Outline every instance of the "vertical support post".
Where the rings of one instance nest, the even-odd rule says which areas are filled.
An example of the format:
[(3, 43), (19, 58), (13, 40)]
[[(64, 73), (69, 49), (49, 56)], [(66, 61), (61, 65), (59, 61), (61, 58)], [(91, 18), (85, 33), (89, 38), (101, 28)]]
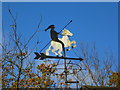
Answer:
[[(66, 63), (66, 59), (64, 59), (64, 66), (65, 78), (65, 83), (66, 81), (67, 82), (67, 69)], [(65, 48), (63, 49), (64, 55), (64, 57), (66, 57)], [(66, 84), (66, 87), (65, 88), (69, 87), (67, 85), (67, 83)]]
[[(78, 90), (78, 83), (76, 83), (77, 90)], [(76, 80), (76, 82), (77, 82), (77, 81)]]
[[(79, 81), (78, 83), (76, 83), (77, 90), (78, 90), (78, 85)], [(77, 74), (77, 79), (78, 77), (78, 72)], [(77, 80), (75, 81), (77, 82)], [(77, 73), (77, 70), (76, 71)]]
[[(65, 78), (65, 82), (67, 82), (67, 69), (66, 63), (66, 59), (64, 59), (64, 66)], [(67, 83), (66, 84), (66, 89), (67, 87)]]

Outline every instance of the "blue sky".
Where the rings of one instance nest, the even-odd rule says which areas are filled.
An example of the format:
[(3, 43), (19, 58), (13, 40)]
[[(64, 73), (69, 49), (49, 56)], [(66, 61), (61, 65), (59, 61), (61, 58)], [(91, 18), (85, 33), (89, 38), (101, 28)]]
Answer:
[(72, 36), (71, 39), (77, 41), (77, 45), (79, 45), (80, 42), (88, 43), (92, 43), (96, 42), (97, 48), (97, 50), (100, 54), (102, 56), (104, 52), (113, 52), (114, 56), (115, 54), (117, 59), (118, 55), (118, 11), (117, 2), (112, 3), (112, 2), (100, 3), (94, 2), (67, 2), (65, 3), (61, 2), (57, 3), (53, 2), (40, 2), (35, 3), (31, 2), (17, 3), (12, 3), (4, 2), (3, 5), (3, 26), (6, 33), (8, 33), (10, 29), (9, 25), (13, 24), (11, 23), (12, 20), (8, 12), (7, 8), (10, 7), (15, 16), (17, 13), (18, 32), (20, 32), (25, 39), (29, 39), (28, 38), (36, 29), (42, 15), (42, 19), (41, 26), (38, 33), (33, 40), (33, 42), (29, 45), (32, 47), (34, 43), (34, 41), (39, 40), (43, 43), (39, 45), (36, 51), (41, 51), (39, 50), (45, 46), (50, 40), (50, 38), (49, 31), (45, 32), (43, 30), (48, 26), (52, 24), (53, 24), (57, 27), (56, 28), (55, 30), (59, 32), (70, 20), (74, 20), (73, 21), (66, 29), (70, 30), (73, 34), (73, 38)]

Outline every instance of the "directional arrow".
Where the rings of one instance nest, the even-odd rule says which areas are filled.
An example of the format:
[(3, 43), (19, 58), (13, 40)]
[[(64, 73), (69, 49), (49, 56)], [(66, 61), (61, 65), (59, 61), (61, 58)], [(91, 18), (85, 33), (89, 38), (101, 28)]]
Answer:
[(51, 58), (62, 59), (67, 59), (78, 60), (82, 61), (84, 59), (80, 58), (73, 58), (65, 57), (53, 56), (48, 56), (43, 53), (38, 54), (40, 53), (37, 52), (35, 52), (33, 53), (37, 56), (33, 59), (39, 59), (40, 58), (42, 60), (47, 58)]

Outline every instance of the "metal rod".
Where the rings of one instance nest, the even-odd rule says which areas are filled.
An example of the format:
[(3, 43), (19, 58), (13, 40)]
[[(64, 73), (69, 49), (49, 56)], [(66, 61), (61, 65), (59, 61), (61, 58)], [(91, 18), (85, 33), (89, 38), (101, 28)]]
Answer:
[(51, 40), (43, 47), (44, 48), (40, 50), (40, 54), (43, 50), (44, 49), (49, 45), (52, 40)]
[[(85, 69), (74, 69), (75, 70), (87, 70)], [(52, 68), (55, 69), (65, 69), (63, 68)], [(73, 70), (73, 69), (72, 69), (68, 68), (66, 69)]]
[[(64, 66), (65, 70), (64, 68), (65, 74), (65, 82), (67, 82), (67, 69), (66, 63), (66, 59), (64, 59)], [(66, 84), (66, 89), (67, 87), (67, 83)]]
[(76, 83), (77, 90), (78, 90), (78, 83)]
[[(74, 60), (78, 60), (82, 61), (84, 59), (80, 58), (76, 58), (64, 57), (60, 57), (56, 56), (58, 57), (54, 56), (47, 56), (43, 53), (38, 54), (40, 53), (36, 52), (34, 52), (36, 56), (34, 59), (39, 59), (39, 58), (42, 60), (46, 58), (51, 58), (64, 59), (69, 59)], [(40, 58), (40, 57), (41, 57), (42, 58)]]
[[(66, 83), (67, 81), (67, 69), (66, 62), (66, 58), (64, 58), (64, 67), (65, 77), (65, 81)], [(66, 57), (65, 50), (64, 46), (63, 48), (63, 53), (64, 57)], [(67, 83), (66, 84), (66, 89), (68, 87)]]
[(54, 58), (65, 59), (78, 60), (82, 61), (84, 59), (80, 58), (76, 58), (64, 57), (60, 57), (50, 56), (46, 56), (46, 58)]
[(67, 25), (63, 27), (63, 28), (59, 33), (65, 28), (73, 21), (71, 20)]
[(66, 81), (68, 82), (64, 82), (67, 83), (79, 83), (79, 81)]

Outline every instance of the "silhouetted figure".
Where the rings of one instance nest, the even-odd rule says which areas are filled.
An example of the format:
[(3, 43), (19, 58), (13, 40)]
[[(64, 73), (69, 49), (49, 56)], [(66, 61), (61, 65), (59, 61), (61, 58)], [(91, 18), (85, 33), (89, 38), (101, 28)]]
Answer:
[(50, 25), (47, 29), (44, 30), (47, 31), (48, 29), (52, 29), (50, 31), (51, 39), (54, 41), (58, 42), (62, 44), (63, 52), (64, 50), (64, 54), (65, 56), (65, 52), (64, 43), (58, 39), (58, 36), (59, 32), (58, 34), (55, 30), (54, 31), (55, 27), (54, 25)]

